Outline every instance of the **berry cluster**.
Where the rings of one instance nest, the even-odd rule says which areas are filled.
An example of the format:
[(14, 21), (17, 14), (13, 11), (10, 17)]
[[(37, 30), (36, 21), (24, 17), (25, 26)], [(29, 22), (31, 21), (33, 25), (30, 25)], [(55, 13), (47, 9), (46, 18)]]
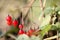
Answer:
[(9, 26), (14, 25), (12, 26), (17, 27), (17, 25), (19, 29), (18, 35), (25, 34), (29, 36), (33, 35), (33, 31), (34, 32), (36, 31), (32, 29), (32, 28), (26, 32), (22, 29), (24, 28), (23, 24), (19, 24), (19, 26), (18, 26), (18, 21), (15, 19), (14, 21), (10, 15), (9, 14), (6, 18), (6, 21)]
[(17, 28), (18, 22), (15, 18), (15, 20), (12, 20), (12, 18), (9, 14), (6, 18), (7, 25), (11, 26), (12, 24), (15, 28), (16, 26)]

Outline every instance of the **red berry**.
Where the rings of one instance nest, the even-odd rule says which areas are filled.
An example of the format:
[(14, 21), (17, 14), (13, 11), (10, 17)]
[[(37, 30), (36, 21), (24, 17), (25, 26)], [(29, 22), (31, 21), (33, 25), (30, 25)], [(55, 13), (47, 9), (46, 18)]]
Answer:
[(6, 18), (7, 22), (7, 23), (9, 26), (12, 25), (12, 17), (8, 15)]
[(31, 36), (33, 34), (29, 32), (29, 31), (25, 33), (27, 34), (25, 35)]
[(16, 20), (15, 21), (14, 19), (13, 24), (15, 27), (18, 25), (18, 21)]
[(8, 15), (6, 18), (7, 21), (11, 21), (12, 19), (12, 17)]
[(31, 36), (33, 32), (33, 30), (28, 30), (30, 31), (26, 32), (26, 35)]
[(31, 28), (30, 28), (29, 32), (34, 32), (36, 30)]
[(21, 23), (19, 26), (20, 29), (23, 29), (23, 25)]
[(8, 21), (7, 23), (10, 27), (12, 25), (12, 21)]
[(19, 30), (18, 34), (24, 34), (25, 32), (23, 30)]
[(28, 31), (31, 35), (33, 31), (31, 30)]
[(27, 33), (26, 31), (26, 35), (30, 36), (28, 31)]

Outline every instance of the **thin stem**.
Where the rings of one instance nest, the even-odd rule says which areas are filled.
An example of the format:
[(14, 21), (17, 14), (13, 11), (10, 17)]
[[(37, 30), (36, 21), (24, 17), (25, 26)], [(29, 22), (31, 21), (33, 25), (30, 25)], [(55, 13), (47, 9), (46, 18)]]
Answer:
[(44, 18), (44, 12), (43, 1), (42, 0), (39, 0), (40, 2), (41, 13), (42, 12), (40, 15), (39, 18), (40, 24)]
[(46, 0), (44, 0), (43, 5), (44, 9), (46, 5)]
[(40, 7), (43, 12), (43, 4), (42, 0), (40, 0)]
[(40, 1), (40, 6), (42, 13), (42, 17), (44, 17), (44, 11), (46, 3), (46, 0), (44, 0), (44, 2), (41, 0)]
[[(40, 0), (40, 7), (42, 12), (41, 16), (43, 19), (44, 13), (44, 11), (43, 2), (44, 1)], [(45, 6), (45, 3), (44, 4)]]
[(24, 22), (23, 17), (22, 15), (22, 23), (24, 27)]
[[(22, 9), (22, 13), (26, 14), (26, 16), (22, 17), (22, 23), (24, 25), (24, 19), (27, 17), (29, 9), (31, 8), (33, 3), (34, 3), (34, 0), (30, 0), (30, 2)], [(28, 6), (28, 7), (27, 6)], [(26, 8), (27, 7), (27, 8)]]
[(59, 40), (58, 35), (58, 30), (57, 33), (57, 40)]
[(54, 39), (58, 37), (57, 35), (50, 37), (43, 40), (49, 40)]
[[(30, 2), (25, 7), (23, 7), (23, 9), (22, 9), (22, 13), (26, 14), (32, 6), (32, 5), (34, 3), (34, 0), (30, 0)], [(28, 6), (28, 7), (27, 6)], [(26, 7), (27, 7), (27, 8)]]
[(10, 34), (7, 35), (14, 39), (16, 39), (16, 37), (14, 35)]

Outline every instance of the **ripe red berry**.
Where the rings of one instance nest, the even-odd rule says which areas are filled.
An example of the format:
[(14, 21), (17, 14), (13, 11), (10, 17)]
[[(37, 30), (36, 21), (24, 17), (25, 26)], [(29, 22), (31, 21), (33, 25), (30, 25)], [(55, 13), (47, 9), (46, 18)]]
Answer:
[(20, 29), (23, 29), (23, 25), (21, 23), (19, 26)]
[(7, 21), (7, 25), (11, 26), (12, 25), (12, 21)]
[(24, 34), (25, 32), (23, 30), (19, 30), (18, 34), (21, 35), (19, 34)]
[(16, 20), (15, 21), (14, 19), (13, 24), (15, 28), (18, 24), (18, 21)]
[(26, 35), (31, 36), (33, 32), (34, 31), (30, 29), (27, 33), (26, 31)]
[(29, 32), (34, 32), (36, 30), (31, 28), (30, 28)]
[(26, 32), (26, 35), (30, 36), (29, 32)]
[(12, 25), (12, 17), (8, 15), (6, 18), (7, 23), (9, 26)]
[(7, 21), (11, 21), (12, 19), (12, 17), (8, 15), (6, 18)]
[(26, 35), (31, 36), (32, 36), (32, 33), (28, 31), (27, 33), (26, 31)]
[(31, 35), (33, 31), (31, 30), (28, 31)]

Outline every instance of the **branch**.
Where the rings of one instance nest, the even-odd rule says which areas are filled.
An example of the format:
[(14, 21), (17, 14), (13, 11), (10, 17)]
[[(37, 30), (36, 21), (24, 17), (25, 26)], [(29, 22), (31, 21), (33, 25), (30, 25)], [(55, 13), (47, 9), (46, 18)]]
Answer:
[(43, 5), (44, 9), (46, 5), (46, 0), (44, 0)]
[(45, 16), (44, 13), (45, 6), (46, 4), (46, 0), (44, 0), (44, 2), (41, 0), (40, 1), (40, 7), (42, 12), (39, 17), (39, 19), (40, 23), (41, 23)]
[(42, 0), (40, 0), (40, 7), (43, 12), (44, 7), (43, 9), (43, 4)]
[(57, 30), (57, 40), (59, 39), (58, 36), (59, 35)]
[(44, 9), (42, 0), (40, 0), (40, 7), (42, 12), (39, 18), (40, 21), (42, 17), (43, 18), (44, 13)]
[(43, 12), (46, 4), (46, 0), (44, 0), (44, 2), (41, 0), (40, 1), (40, 7)]
[(26, 14), (32, 6), (32, 5), (34, 2), (34, 0), (30, 0), (30, 2), (22, 9), (22, 13)]
[(44, 12), (43, 1), (42, 0), (38, 0), (40, 1), (40, 7), (42, 12), (39, 17), (40, 24), (39, 25), (41, 24), (44, 17)]
[(16, 39), (16, 37), (15, 36), (11, 34), (6, 34), (9, 36), (14, 39)]
[(25, 20), (28, 14), (29, 9), (31, 8), (33, 3), (34, 3), (34, 0), (28, 0), (30, 1), (24, 8), (23, 6), (22, 13), (26, 14), (25, 15), (23, 18), (22, 16), (22, 22), (24, 26), (24, 21), (23, 20)]
[(44, 11), (46, 3), (46, 0), (44, 0), (44, 2), (41, 0), (40, 1), (40, 6), (42, 13), (42, 17), (44, 17)]
[(45, 40), (49, 40), (57, 38), (58, 36), (57, 35), (55, 36), (44, 39)]

